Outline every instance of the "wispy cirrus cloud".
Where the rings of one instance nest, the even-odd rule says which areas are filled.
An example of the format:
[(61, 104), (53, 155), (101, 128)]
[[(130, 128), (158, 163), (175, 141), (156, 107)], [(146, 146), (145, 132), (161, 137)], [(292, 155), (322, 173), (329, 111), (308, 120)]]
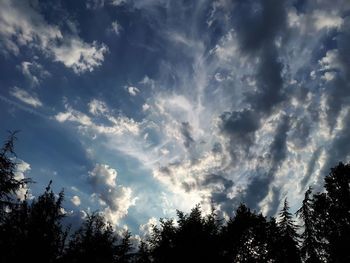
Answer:
[(13, 87), (10, 91), (10, 95), (16, 98), (22, 102), (36, 108), (43, 106), (43, 104), (40, 100), (35, 94), (31, 94), (29, 93), (25, 90), (17, 87)]

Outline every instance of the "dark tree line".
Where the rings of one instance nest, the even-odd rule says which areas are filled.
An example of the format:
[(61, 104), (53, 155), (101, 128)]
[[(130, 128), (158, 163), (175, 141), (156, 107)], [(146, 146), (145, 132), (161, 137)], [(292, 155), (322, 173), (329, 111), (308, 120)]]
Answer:
[[(210, 215), (203, 215), (200, 206), (196, 206), (188, 214), (178, 211), (176, 219), (160, 219), (159, 226), (154, 226), (151, 234), (139, 243), (138, 248), (133, 244), (130, 232), (126, 231), (119, 236), (111, 225), (97, 212), (87, 216), (78, 230), (72, 233), (62, 221), (66, 215), (63, 211), (64, 192), (62, 191), (57, 195), (51, 190), (51, 181), (43, 194), (36, 198), (20, 200), (16, 199), (16, 191), (32, 181), (25, 179), (15, 179), (16, 165), (14, 157), (14, 134), (12, 134), (1, 149), (0, 156), (0, 262), (37, 262), (78, 263), (82, 262), (101, 263), (137, 262), (141, 263), (156, 262), (268, 262), (306, 262), (310, 263), (327, 262), (350, 262), (350, 164), (339, 163), (325, 178), (324, 192), (313, 193), (311, 187), (307, 190), (301, 206), (295, 216), (291, 213), (286, 199), (277, 218), (268, 218), (242, 204), (236, 210), (233, 217), (226, 221), (218, 218), (214, 210)], [(299, 225), (295, 222), (299, 219)]]

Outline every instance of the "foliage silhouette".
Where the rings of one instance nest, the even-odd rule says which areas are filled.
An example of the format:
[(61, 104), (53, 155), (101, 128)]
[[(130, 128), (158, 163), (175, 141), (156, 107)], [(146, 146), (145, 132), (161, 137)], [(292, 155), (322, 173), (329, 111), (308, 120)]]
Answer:
[(17, 178), (15, 173), (17, 164), (14, 160), (16, 156), (14, 150), (14, 144), (17, 138), (16, 137), (17, 132), (9, 132), (9, 137), (8, 137), (0, 151), (0, 210), (2, 211), (7, 206), (11, 206), (16, 199), (16, 192), (22, 187), (31, 182), (31, 180), (25, 178), (21, 179)]
[(87, 216), (81, 227), (74, 233), (60, 262), (80, 263), (81, 262), (101, 263), (114, 262), (116, 255), (116, 244), (117, 238), (115, 234), (111, 225), (105, 222), (105, 219), (101, 215), (97, 213), (92, 214)]

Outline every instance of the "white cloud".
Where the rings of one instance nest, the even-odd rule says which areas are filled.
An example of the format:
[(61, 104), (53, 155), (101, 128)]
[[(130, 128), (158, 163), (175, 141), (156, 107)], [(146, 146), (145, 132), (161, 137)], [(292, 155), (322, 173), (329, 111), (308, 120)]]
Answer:
[(63, 63), (66, 67), (71, 68), (77, 73), (82, 73), (87, 71), (91, 71), (102, 64), (104, 56), (108, 49), (104, 44), (98, 44), (96, 41), (91, 44), (85, 42), (76, 35), (63, 35), (58, 26), (52, 25), (47, 23), (44, 18), (28, 1), (8, 0), (0, 1), (0, 47), (2, 47), (3, 52), (7, 52), (18, 55), (22, 46), (26, 46), (38, 50), (47, 57), (53, 57), (53, 60)]
[(114, 187), (116, 186), (116, 182), (117, 172), (115, 169), (109, 167), (108, 165), (104, 164), (97, 164), (94, 168), (89, 174), (91, 178), (99, 184), (99, 183), (104, 184), (110, 187)]
[[(18, 159), (16, 159), (17, 165), (16, 164), (15, 178), (16, 180), (20, 180), (25, 179), (25, 173), (29, 172), (31, 169), (30, 164), (22, 160)], [(21, 187), (16, 191), (17, 198), (20, 200), (24, 200), (29, 189), (27, 185), (25, 185)], [(32, 197), (29, 193), (27, 197), (27, 198), (31, 198)]]
[(214, 76), (216, 81), (221, 82), (225, 80), (225, 78), (222, 74), (218, 72), (218, 74), (217, 72)]
[(338, 50), (336, 49), (331, 50), (327, 51), (326, 56), (319, 60), (319, 63), (321, 67), (321, 70), (328, 70), (337, 69), (341, 68), (341, 64), (338, 57)]
[(150, 105), (146, 103), (142, 105), (142, 109), (143, 111), (147, 111), (150, 107)]
[(153, 227), (158, 225), (158, 221), (155, 217), (151, 217), (145, 224), (141, 224), (139, 227), (139, 229), (141, 233), (144, 237), (147, 237), (151, 235), (153, 230)]
[(93, 125), (92, 121), (89, 116), (86, 115), (67, 106), (67, 110), (65, 112), (61, 112), (55, 115), (54, 117), (56, 120), (60, 122), (64, 122), (69, 121), (78, 123), (83, 126), (89, 126)]
[(52, 51), (54, 55), (56, 61), (62, 62), (67, 68), (72, 68), (75, 73), (83, 73), (87, 71), (91, 72), (97, 67), (101, 66), (104, 59), (104, 55), (108, 50), (107, 46), (103, 44), (99, 44), (95, 41), (91, 44), (86, 43), (82, 41), (78, 38), (74, 37), (75, 38), (68, 38), (62, 45), (58, 46), (52, 47)]
[(50, 73), (41, 66), (43, 65), (41, 65), (35, 61), (31, 62), (25, 61), (23, 61), (20, 66), (20, 69), (23, 75), (28, 79), (31, 84), (31, 86), (38, 86), (43, 78), (50, 76)]
[(79, 206), (81, 204), (81, 200), (80, 200), (79, 196), (76, 195), (74, 196), (70, 199), (72, 203), (76, 206)]
[(125, 134), (130, 134), (134, 136), (138, 135), (140, 131), (140, 124), (132, 119), (122, 115), (115, 116), (108, 108), (104, 102), (97, 100), (92, 100), (89, 104), (89, 110), (93, 115), (104, 118), (109, 124), (105, 124), (95, 123), (93, 119), (86, 114), (76, 110), (72, 108), (67, 104), (65, 104), (66, 111), (60, 112), (53, 117), (58, 121), (63, 123), (68, 121), (79, 124), (79, 127), (91, 132), (103, 135), (116, 135), (121, 136)]
[(88, 105), (89, 107), (89, 112), (94, 115), (100, 115), (106, 113), (108, 110), (107, 105), (102, 101), (95, 99), (92, 99)]
[(10, 90), (10, 94), (19, 100), (35, 108), (43, 106), (42, 102), (39, 99), (36, 95), (32, 94), (32, 95), (23, 89), (16, 87), (15, 87)]
[(95, 191), (94, 196), (98, 197), (101, 206), (105, 206), (103, 212), (107, 220), (114, 224), (118, 224), (120, 219), (128, 214), (128, 210), (131, 206), (135, 205), (137, 198), (133, 197), (131, 188), (122, 186), (117, 184), (116, 180), (117, 176), (117, 171), (105, 164), (96, 164), (93, 170), (89, 173), (89, 177), (91, 181)]
[(119, 21), (113, 21), (111, 25), (111, 26), (110, 30), (116, 34), (117, 35), (119, 35), (122, 29), (123, 29), (122, 26), (117, 22)]
[(111, 3), (113, 5), (118, 6), (123, 4), (127, 2), (129, 0), (112, 0)]
[(313, 11), (304, 13), (300, 13), (298, 14), (295, 8), (291, 8), (288, 12), (288, 23), (289, 27), (294, 28), (298, 28), (302, 34), (316, 35), (320, 31), (325, 29), (327, 30), (336, 28), (337, 29), (341, 28), (344, 22), (342, 18), (337, 10), (328, 10), (330, 11), (317, 10), (317, 9)]
[(143, 79), (139, 82), (141, 84), (150, 86), (152, 88), (156, 87), (155, 86), (155, 81), (147, 76), (146, 74)]
[(327, 82), (332, 80), (334, 79), (336, 75), (335, 72), (325, 72), (321, 78)]
[(220, 60), (227, 61), (235, 57), (237, 58), (238, 57), (239, 47), (236, 34), (234, 30), (231, 30), (224, 36), (211, 52), (213, 52), (217, 55)]
[(128, 93), (132, 96), (136, 96), (140, 91), (138, 88), (131, 86), (127, 87), (127, 89)]
[(336, 28), (340, 28), (343, 23), (343, 18), (334, 13), (317, 10), (313, 12), (312, 17), (314, 21), (314, 27), (318, 30)]

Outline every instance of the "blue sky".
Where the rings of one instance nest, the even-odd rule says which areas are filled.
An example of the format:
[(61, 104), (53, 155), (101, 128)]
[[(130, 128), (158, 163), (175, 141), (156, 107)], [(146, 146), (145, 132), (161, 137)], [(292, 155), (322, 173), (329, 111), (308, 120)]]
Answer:
[(175, 216), (176, 209), (187, 211), (199, 203), (206, 213), (214, 206), (222, 217), (231, 216), (236, 205), (243, 202), (266, 215), (275, 215), (283, 199), (287, 196), (294, 210), (299, 204), (309, 184), (317, 190), (322, 186), (322, 177), (339, 161), (347, 161), (350, 143), (350, 91), (350, 2), (345, 0), (325, 1), (238, 1), (226, 0), (208, 1), (134, 0), (32, 1), (0, 0), (0, 98), (1, 138), (6, 139), (6, 130), (20, 130), (16, 146), (19, 163), (18, 176), (31, 177), (36, 183), (29, 186), (33, 196), (37, 196), (52, 179), (55, 191), (64, 188), (66, 196), (65, 208), (71, 220), (78, 220), (88, 212), (99, 210), (117, 227), (127, 227), (135, 233), (145, 233), (155, 218)]

